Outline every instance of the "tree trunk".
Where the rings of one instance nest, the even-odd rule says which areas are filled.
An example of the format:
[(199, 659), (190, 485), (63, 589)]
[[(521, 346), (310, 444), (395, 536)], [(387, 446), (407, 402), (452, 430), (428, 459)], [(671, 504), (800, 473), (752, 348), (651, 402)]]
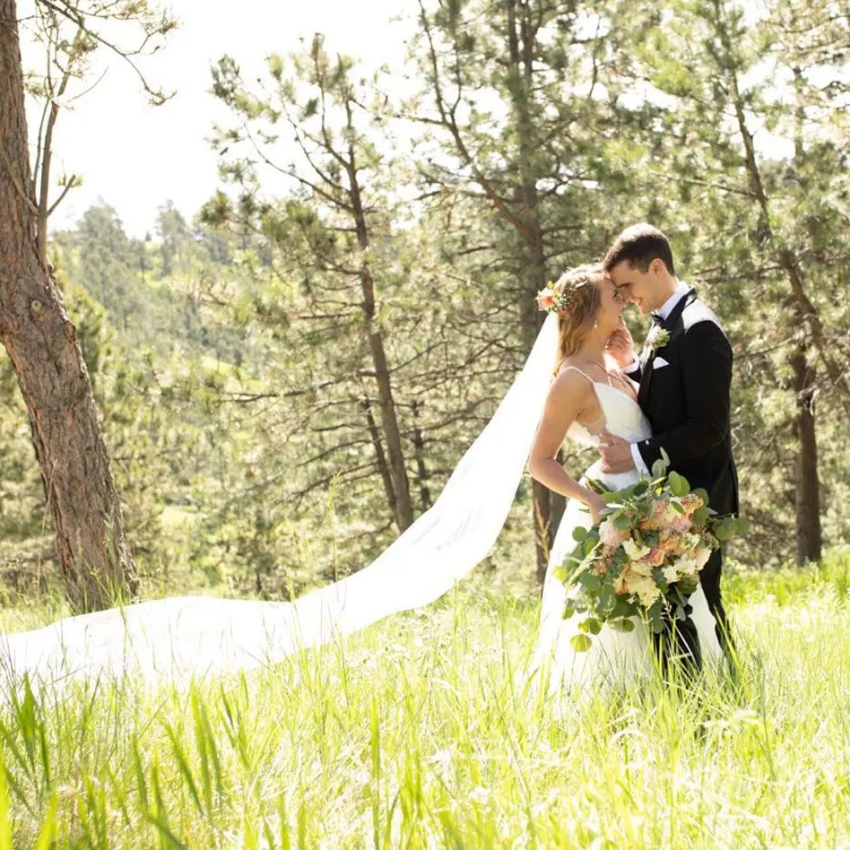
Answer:
[[(546, 258), (540, 214), (536, 174), (532, 163), (537, 151), (530, 101), (534, 87), (533, 82), (534, 38), (529, 7), (514, 0), (507, 1), (508, 52), (518, 83), (511, 91), (519, 154), (520, 184), (517, 188), (516, 196), (521, 208), (520, 218), (525, 223), (523, 261), (525, 286), (521, 290), (521, 318), (524, 333), (529, 351), (546, 317), (536, 309), (535, 297), (538, 291), (544, 288), (547, 281)], [(534, 481), (532, 487), (532, 508), (535, 527), (537, 579), (543, 585), (557, 522), (563, 514), (565, 502), (564, 497), (551, 491), (539, 482)]]
[[(360, 279), (369, 345), (378, 389), (381, 423), (386, 446), (395, 501), (395, 514), (400, 533), (404, 531), (413, 523), (414, 511), (404, 459), (401, 436), (382, 334), (375, 320), (376, 309), (374, 283), (371, 266), (365, 256), (360, 265)], [(349, 151), (348, 173), (350, 185), (349, 191), (359, 247), (365, 253), (371, 245), (355, 165), (354, 151), (350, 146)]]
[(427, 511), (432, 506), (431, 494), (427, 483), (430, 477), (425, 460), (425, 451), (424, 438), (419, 423), (420, 404), (414, 401), (411, 406), (411, 414), (413, 421), (413, 427), (412, 440), (416, 465), (420, 499), (420, 508), (422, 512)]
[(388, 504), (394, 516), (396, 515), (396, 499), (391, 474), (381, 440), (380, 434), (368, 399), (363, 399), (362, 404), (367, 423), (367, 427), (376, 456), (379, 470)]
[(796, 413), (794, 423), (798, 446), (795, 468), (795, 498), (797, 563), (803, 565), (812, 561), (819, 561), (822, 553), (822, 533), (821, 528), (817, 447), (814, 410), (814, 383), (811, 368), (807, 365), (806, 350), (801, 344), (789, 359), (794, 373), (794, 387), (796, 402)]
[(137, 581), (131, 551), (125, 536), (122, 513), (92, 395), (91, 384), (76, 336), (50, 269), (39, 259), (37, 247), (38, 207), (32, 195), (22, 73), (15, 0), (0, 0), (0, 339), (8, 352), (27, 408), (35, 451), (55, 529), (58, 560), (73, 604), (80, 609), (100, 608), (110, 604), (116, 591), (136, 593)]

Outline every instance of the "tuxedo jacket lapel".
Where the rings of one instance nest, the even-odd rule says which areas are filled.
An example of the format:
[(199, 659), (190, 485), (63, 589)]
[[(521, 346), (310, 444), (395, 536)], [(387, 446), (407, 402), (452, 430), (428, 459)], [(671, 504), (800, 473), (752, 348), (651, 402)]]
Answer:
[(686, 307), (695, 301), (697, 297), (696, 291), (692, 288), (684, 294), (676, 304), (668, 317), (662, 321), (661, 327), (672, 334), (675, 327)]
[[(638, 405), (646, 411), (653, 372), (653, 366), (657, 351), (652, 348), (642, 365), (641, 378), (638, 394)], [(697, 296), (694, 289), (684, 294), (676, 304), (668, 317), (660, 322), (660, 326), (662, 330), (666, 331), (672, 335), (686, 307), (695, 301)]]
[(653, 369), (653, 361), (655, 357), (655, 352), (651, 349), (641, 368), (641, 378), (638, 390), (638, 405), (645, 410), (649, 392)]

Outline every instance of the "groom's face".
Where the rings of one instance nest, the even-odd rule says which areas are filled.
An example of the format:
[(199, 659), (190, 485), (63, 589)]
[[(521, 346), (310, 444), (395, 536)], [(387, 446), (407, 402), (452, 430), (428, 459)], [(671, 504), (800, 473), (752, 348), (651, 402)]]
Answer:
[(647, 272), (642, 272), (638, 267), (632, 266), (628, 260), (624, 260), (611, 268), (607, 273), (624, 299), (636, 305), (642, 315), (646, 315), (661, 306), (657, 304), (657, 280), (651, 264)]

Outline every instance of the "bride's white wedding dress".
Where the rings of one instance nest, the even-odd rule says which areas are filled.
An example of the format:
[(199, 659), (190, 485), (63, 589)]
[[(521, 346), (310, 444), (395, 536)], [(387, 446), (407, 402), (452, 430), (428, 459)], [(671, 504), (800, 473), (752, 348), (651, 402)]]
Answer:
[[(139, 679), (179, 681), (273, 664), (299, 651), (338, 640), (393, 613), (424, 606), (442, 596), (486, 557), (498, 536), (516, 494), (546, 398), (557, 345), (557, 319), (553, 313), (547, 319), (524, 366), (487, 426), (462, 458), (433, 507), (425, 513), (372, 564), (353, 575), (289, 603), (186, 597), (158, 600), (65, 619), (33, 631), (0, 635), (0, 692), (7, 695), (26, 673), (33, 685), (60, 691), (66, 684), (88, 677), (129, 675)], [(569, 634), (561, 619), (562, 587), (549, 579), (544, 599), (539, 648), (551, 647), (563, 671), (576, 665), (562, 651)], [(602, 384), (596, 387), (611, 431), (627, 438), (644, 436), (646, 426), (636, 404), (626, 395)], [(568, 550), (574, 523), (582, 521), (575, 506), (569, 507), (557, 536), (552, 562)], [(583, 437), (576, 428), (571, 435)]]
[[(552, 574), (574, 547), (573, 531), (578, 527), (588, 527), (592, 524), (589, 512), (580, 502), (569, 501), (557, 532), (550, 555), (543, 595), (539, 635), (535, 651), (533, 668), (547, 675), (551, 695), (563, 689), (582, 687), (596, 681), (627, 684), (638, 677), (649, 674), (653, 667), (651, 646), (645, 625), (637, 621), (632, 632), (621, 632), (605, 626), (593, 639), (589, 651), (576, 652), (569, 641), (580, 632), (578, 625), (582, 618), (578, 615), (563, 620), (566, 596), (565, 586)], [(623, 390), (584, 375), (594, 388), (604, 415), (604, 429), (629, 442), (638, 442), (651, 436), (651, 428), (636, 401)], [(691, 597), (692, 617), (697, 628), (704, 662), (721, 659), (721, 649), (716, 635), (714, 618), (710, 612), (701, 586)], [(618, 474), (606, 474), (601, 471), (601, 461), (597, 461), (584, 472), (584, 479), (597, 479), (613, 490), (624, 489), (637, 481), (641, 475), (635, 470)], [(568, 431), (568, 437), (583, 446), (596, 447), (598, 438), (577, 422)]]

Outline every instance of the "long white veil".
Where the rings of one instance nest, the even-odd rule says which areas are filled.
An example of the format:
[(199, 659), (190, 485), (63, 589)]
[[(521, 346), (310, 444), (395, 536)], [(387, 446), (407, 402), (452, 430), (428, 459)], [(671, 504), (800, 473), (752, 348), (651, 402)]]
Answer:
[(195, 596), (159, 600), (68, 618), (38, 630), (0, 636), (0, 670), (14, 681), (26, 672), (35, 683), (65, 682), (90, 674), (134, 675), (180, 679), (212, 673), (247, 669), (281, 660), (299, 649), (312, 647), (357, 631), (393, 613), (424, 606), (446, 593), (487, 555), (496, 540), (515, 496), (544, 404), (557, 347), (557, 317), (549, 315), (524, 366), (486, 427), (461, 459), (435, 504), (369, 566), (338, 582), (289, 603), (231, 600)]

